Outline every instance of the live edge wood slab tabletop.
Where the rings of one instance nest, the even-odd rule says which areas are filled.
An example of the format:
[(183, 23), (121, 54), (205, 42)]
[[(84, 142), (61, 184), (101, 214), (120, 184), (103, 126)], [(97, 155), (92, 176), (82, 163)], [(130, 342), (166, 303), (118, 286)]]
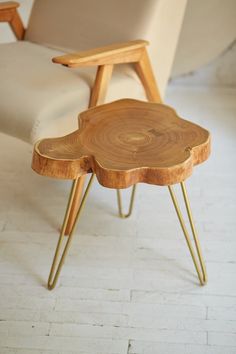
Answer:
[(72, 133), (63, 137), (39, 140), (35, 145), (33, 155), (32, 168), (39, 174), (56, 178), (67, 179), (74, 179), (91, 172), (95, 173), (100, 184), (106, 187), (118, 189), (125, 188), (140, 182), (158, 185), (170, 185), (181, 182), (191, 175), (194, 166), (203, 162), (207, 159), (210, 153), (210, 132), (197, 125), (179, 117), (173, 108), (163, 104), (152, 103), (128, 99), (123, 99), (99, 106), (87, 110), (79, 115), (79, 129)]

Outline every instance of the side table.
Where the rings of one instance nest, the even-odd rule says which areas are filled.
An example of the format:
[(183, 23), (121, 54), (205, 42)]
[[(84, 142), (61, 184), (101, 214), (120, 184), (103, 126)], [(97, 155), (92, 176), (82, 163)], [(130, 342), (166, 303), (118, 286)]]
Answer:
[[(199, 242), (194, 225), (188, 197), (184, 181), (192, 174), (194, 166), (203, 162), (207, 159), (210, 153), (210, 133), (201, 127), (178, 116), (173, 108), (162, 104), (145, 102), (129, 99), (124, 99), (92, 108), (80, 114), (79, 119), (80, 129), (64, 137), (48, 139), (44, 139), (36, 143), (33, 154), (32, 167), (39, 174), (56, 178), (74, 180), (61, 232), (56, 249), (48, 281), (48, 289), (54, 289), (71, 243), (78, 220), (85, 203), (93, 179), (95, 174), (99, 183), (105, 187), (117, 189), (119, 211), (120, 217), (128, 217), (132, 211), (136, 184), (140, 182), (168, 187), (171, 197), (201, 284), (204, 285), (207, 281), (206, 271)], [(72, 205), (78, 177), (90, 173), (91, 176), (85, 191), (73, 226), (62, 252), (60, 252), (70, 211)], [(195, 251), (188, 232), (175, 194), (172, 185), (180, 183), (196, 250)], [(127, 188), (133, 186), (130, 205), (128, 214), (123, 214), (121, 202), (120, 189)]]

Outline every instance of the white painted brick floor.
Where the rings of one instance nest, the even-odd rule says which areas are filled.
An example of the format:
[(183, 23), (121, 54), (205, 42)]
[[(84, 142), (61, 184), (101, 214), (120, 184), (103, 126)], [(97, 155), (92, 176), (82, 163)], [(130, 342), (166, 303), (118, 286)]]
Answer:
[[(180, 115), (204, 126), (212, 132), (212, 155), (209, 161), (196, 168), (187, 185), (209, 275), (209, 283), (204, 287), (199, 286), (197, 277), (166, 188), (139, 184), (133, 217), (124, 221), (117, 217), (116, 199), (115, 191), (105, 189), (95, 183), (78, 227), (77, 233), (56, 289), (50, 292), (45, 286), (66, 204), (70, 184), (65, 181), (57, 181), (36, 175), (30, 168), (32, 147), (5, 135), (0, 136), (0, 354), (211, 354), (236, 354), (236, 147), (236, 91), (231, 89), (214, 89), (169, 86), (166, 102), (175, 107)], [(124, 199), (128, 203), (128, 192), (124, 192)]]

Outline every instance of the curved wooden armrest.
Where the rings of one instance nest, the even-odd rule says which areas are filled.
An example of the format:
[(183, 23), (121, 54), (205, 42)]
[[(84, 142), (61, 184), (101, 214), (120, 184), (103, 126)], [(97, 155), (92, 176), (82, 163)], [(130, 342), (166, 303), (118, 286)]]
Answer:
[(18, 40), (22, 40), (24, 36), (25, 30), (21, 19), (18, 13), (17, 8), (21, 5), (17, 2), (11, 1), (7, 2), (0, 3), (0, 22), (8, 22), (12, 29), (15, 35)]
[(17, 2), (13, 1), (7, 1), (9, 2), (4, 2), (0, 3), (0, 11), (5, 10), (15, 9), (19, 7), (21, 5)]
[(138, 62), (143, 54), (143, 50), (149, 43), (144, 40), (136, 40), (127, 42), (110, 45), (86, 51), (79, 52), (77, 53), (73, 53), (53, 58), (52, 61), (55, 63), (61, 64), (68, 67), (88, 66), (114, 64)]

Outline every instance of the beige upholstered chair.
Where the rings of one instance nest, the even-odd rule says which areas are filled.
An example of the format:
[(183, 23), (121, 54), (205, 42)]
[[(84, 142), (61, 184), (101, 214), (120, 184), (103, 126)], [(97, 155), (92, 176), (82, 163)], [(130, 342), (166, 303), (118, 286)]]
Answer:
[[(158, 79), (162, 95), (169, 76), (178, 37), (182, 22), (186, 0), (178, 0), (178, 6), (173, 6), (172, 0), (55, 0), (35, 0), (29, 21), (28, 29), (24, 30), (22, 23), (17, 13), (18, 4), (14, 2), (0, 3), (0, 22), (9, 22), (19, 41), (0, 45), (0, 131), (32, 143), (41, 138), (64, 135), (76, 129), (78, 113), (86, 109), (90, 105), (101, 104), (104, 100), (109, 101), (126, 97), (130, 98), (145, 99), (145, 93), (140, 78), (145, 88), (149, 100), (158, 101), (159, 96), (152, 93), (150, 87), (154, 81), (145, 46), (146, 42), (130, 42), (139, 38), (150, 41), (149, 53), (153, 64), (154, 73)], [(66, 52), (85, 51), (106, 46), (102, 50), (83, 53), (75, 57), (66, 56), (62, 59), (53, 60), (74, 68), (69, 69), (61, 65), (52, 64), (52, 58), (57, 57)], [(139, 79), (129, 62), (135, 62), (140, 77)], [(146, 77), (142, 76), (144, 63), (146, 68)], [(113, 47), (114, 43), (123, 43), (127, 43)], [(97, 76), (93, 85), (97, 67)], [(150, 79), (147, 86), (147, 75)], [(108, 80), (110, 85), (107, 91)]]

